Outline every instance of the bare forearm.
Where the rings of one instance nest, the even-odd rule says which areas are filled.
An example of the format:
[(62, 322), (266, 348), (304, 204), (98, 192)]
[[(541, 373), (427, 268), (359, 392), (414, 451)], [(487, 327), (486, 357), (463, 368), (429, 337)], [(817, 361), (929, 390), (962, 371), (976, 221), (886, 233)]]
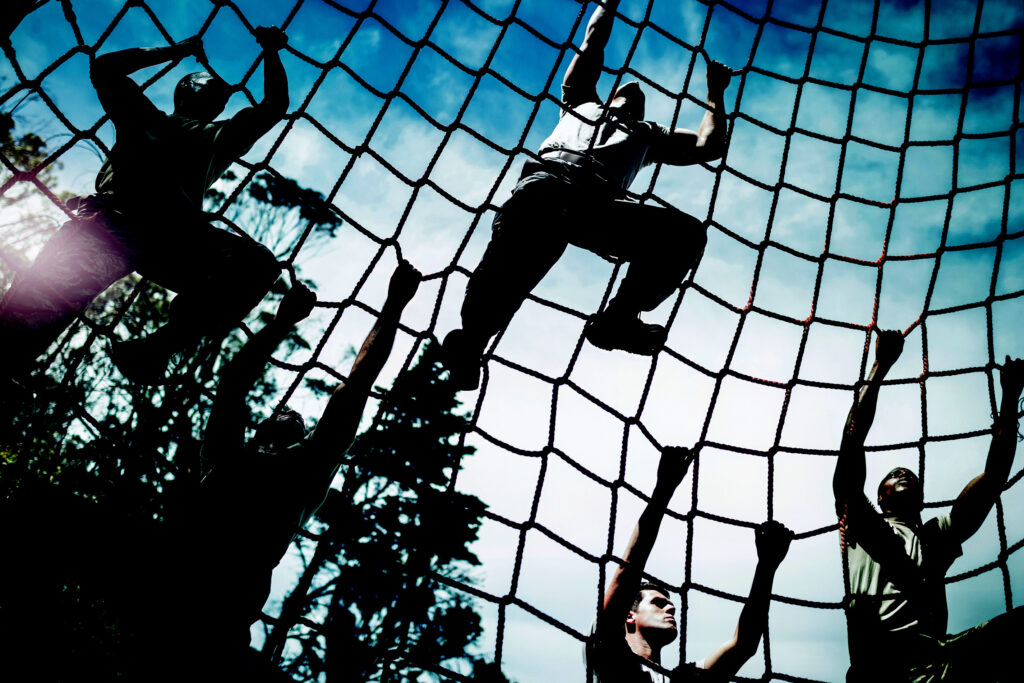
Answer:
[(1004, 393), (999, 413), (994, 424), (994, 432), (985, 467), (986, 479), (990, 479), (1000, 487), (1005, 483), (1009, 475), (1016, 449), (1018, 420), (1017, 415), (1017, 404), (1019, 397)]
[(608, 618), (616, 620), (632, 600), (642, 580), (643, 572), (657, 538), (663, 518), (673, 491), (656, 487), (648, 504), (635, 526), (622, 558), (625, 563), (618, 567), (606, 593), (604, 604), (605, 612), (614, 614)]
[(641, 573), (650, 555), (659, 532), (672, 492), (660, 490), (656, 488), (649, 503), (637, 523), (623, 559), (627, 561)]
[(710, 108), (705, 112), (698, 130), (698, 136), (697, 147), (703, 150), (702, 156), (708, 160), (719, 158), (725, 153), (727, 138), (727, 122), (725, 114), (724, 92), (709, 92), (707, 103)]
[(736, 636), (737, 646), (741, 652), (752, 654), (756, 649), (759, 642), (767, 628), (771, 593), (777, 566), (768, 565), (763, 562), (759, 562), (756, 568), (749, 595), (737, 623)]
[(603, 7), (599, 6), (594, 10), (588, 23), (584, 45), (602, 51), (609, 39), (614, 21), (614, 14), (617, 10), (620, 0), (607, 0)]
[(93, 63), (93, 73), (102, 77), (109, 77), (126, 76), (139, 70), (148, 67), (185, 58), (190, 53), (180, 45), (174, 45), (158, 48), (133, 48), (102, 55), (96, 58)]
[(392, 350), (396, 336), (401, 312), (401, 307), (397, 311), (386, 303), (380, 317), (371, 331), (366, 338), (357, 356), (352, 369), (346, 382), (346, 387), (364, 389), (369, 392), (388, 359)]
[(881, 383), (889, 368), (880, 365), (876, 362), (873, 366), (866, 385), (860, 389), (850, 411), (844, 428), (834, 481), (834, 487), (837, 492), (842, 489), (858, 492), (862, 492), (866, 476), (866, 467), (863, 447), (876, 413), (878, 396)]
[(294, 325), (282, 321), (275, 317), (247, 341), (220, 373), (220, 381), (218, 385), (218, 397), (226, 392), (246, 395), (262, 374), (267, 361), (273, 352), (288, 335)]
[(869, 375), (867, 384), (861, 388), (848, 416), (844, 433), (844, 443), (849, 440), (851, 445), (862, 447), (875, 417), (879, 392), (881, 384), (887, 374), (889, 367), (880, 366), (876, 361)]
[(264, 54), (264, 100), (260, 105), (279, 119), (285, 115), (290, 104), (288, 90), (287, 76), (278, 52), (274, 50), (266, 50)]

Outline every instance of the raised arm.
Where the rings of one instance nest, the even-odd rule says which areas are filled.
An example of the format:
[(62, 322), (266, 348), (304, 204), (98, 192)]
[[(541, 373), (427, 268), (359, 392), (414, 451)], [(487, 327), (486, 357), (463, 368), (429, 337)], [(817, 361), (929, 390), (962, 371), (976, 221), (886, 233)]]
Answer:
[(993, 434), (984, 472), (967, 484), (952, 507), (951, 514), (953, 532), (961, 543), (977, 532), (995, 503), (1009, 476), (1016, 449), (1018, 418), (1018, 404), (1024, 384), (1024, 360), (1007, 358), (1000, 374), (1002, 393), (1001, 405), (993, 427)]
[(366, 338), (355, 360), (347, 381), (337, 388), (330, 399), (312, 437), (316, 452), (330, 459), (339, 460), (347, 450), (356, 435), (361, 417), (374, 383), (391, 353), (401, 314), (414, 295), (422, 276), (409, 262), (401, 261), (391, 279), (387, 298), (377, 322)]
[(605, 593), (602, 610), (597, 620), (597, 629), (621, 637), (624, 623), (636, 594), (641, 584), (644, 569), (658, 535), (661, 523), (670, 501), (694, 457), (695, 452), (683, 447), (668, 447), (663, 450), (659, 464), (656, 484), (650, 500), (634, 529), (622, 558), (623, 562), (616, 569)]
[(876, 343), (875, 360), (866, 384), (858, 392), (846, 422), (833, 480), (837, 515), (840, 519), (840, 528), (846, 540), (855, 540), (878, 562), (883, 565), (891, 578), (904, 592), (913, 593), (921, 589), (925, 578), (918, 567), (907, 555), (903, 542), (864, 495), (866, 472), (864, 444), (874, 419), (881, 383), (902, 352), (904, 340), (900, 331), (880, 331)]
[(302, 283), (297, 283), (287, 292), (279, 305), (276, 316), (254, 335), (246, 343), (220, 371), (216, 394), (204, 435), (203, 446), (203, 462), (210, 462), (224, 454), (236, 454), (241, 452), (246, 428), (250, 417), (246, 398), (263, 373), (266, 364), (272, 353), (298, 323), (309, 315), (316, 301), (316, 295)]
[(712, 61), (707, 65), (707, 82), (708, 90), (706, 102), (708, 107), (696, 132), (686, 129), (676, 129), (668, 137), (661, 140), (650, 150), (651, 160), (672, 165), (684, 165), (715, 160), (723, 156), (727, 148), (727, 124), (724, 100), (724, 93), (730, 82), (732, 73), (730, 68), (720, 62)]
[(141, 69), (168, 62), (176, 62), (193, 55), (201, 62), (205, 62), (205, 55), (201, 40), (197, 37), (191, 37), (177, 44), (156, 48), (133, 48), (102, 55), (92, 59), (90, 66), (90, 76), (102, 105), (115, 124), (135, 116), (157, 110), (145, 95), (141, 87), (128, 76)]
[(241, 110), (232, 117), (227, 131), (241, 154), (246, 151), (286, 115), (290, 103), (289, 98), (287, 76), (279, 54), (287, 43), (287, 37), (281, 29), (274, 27), (258, 27), (253, 31), (257, 41), (263, 49), (264, 85), (264, 96), (261, 102)]
[(777, 521), (762, 523), (755, 531), (755, 543), (758, 555), (758, 561), (748, 598), (742, 610), (733, 637), (705, 660), (705, 668), (714, 672), (719, 680), (731, 680), (746, 661), (756, 653), (758, 645), (768, 627), (768, 616), (772, 587), (776, 571), (787, 553), (793, 536), (791, 531)]
[(598, 5), (592, 14), (587, 26), (583, 43), (566, 70), (563, 80), (563, 86), (580, 91), (593, 91), (596, 100), (596, 90), (604, 60), (604, 50), (609, 40), (614, 22), (614, 14), (618, 7), (620, 0), (605, 0), (604, 5)]
[(882, 382), (902, 352), (904, 341), (901, 333), (897, 331), (879, 331), (876, 343), (875, 360), (865, 385), (859, 390), (849, 413), (844, 430), (833, 481), (837, 511), (849, 501), (863, 498), (866, 470), (864, 444), (874, 419), (879, 391)]

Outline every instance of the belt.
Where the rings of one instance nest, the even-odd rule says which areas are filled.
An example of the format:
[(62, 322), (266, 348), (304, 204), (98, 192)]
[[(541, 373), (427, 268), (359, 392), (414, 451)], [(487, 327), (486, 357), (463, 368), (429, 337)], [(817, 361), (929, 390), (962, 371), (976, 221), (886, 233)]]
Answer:
[(572, 164), (584, 167), (598, 167), (603, 166), (591, 156), (567, 150), (554, 150), (542, 153), (541, 158), (545, 160), (554, 160), (565, 161)]
[(565, 163), (582, 170), (601, 183), (611, 183), (605, 176), (605, 166), (590, 155), (563, 149), (542, 152), (540, 162), (527, 161), (524, 165), (524, 176), (543, 168), (543, 162), (556, 162), (556, 164)]

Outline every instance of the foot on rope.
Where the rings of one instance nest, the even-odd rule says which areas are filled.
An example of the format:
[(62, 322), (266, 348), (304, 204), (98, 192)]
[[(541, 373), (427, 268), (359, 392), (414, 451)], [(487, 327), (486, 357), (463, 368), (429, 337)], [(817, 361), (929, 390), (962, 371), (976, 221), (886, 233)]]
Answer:
[(654, 355), (663, 347), (667, 337), (667, 331), (664, 326), (644, 323), (638, 317), (616, 315), (605, 312), (597, 315), (586, 325), (584, 335), (592, 345), (605, 350), (620, 350), (639, 355)]
[(111, 360), (125, 378), (134, 383), (149, 385), (160, 385), (168, 382), (166, 374), (169, 359), (165, 356), (148, 350), (145, 340), (115, 342), (111, 344), (109, 354)]
[(459, 328), (449, 333), (445, 338), (441, 346), (441, 359), (443, 364), (448, 371), (450, 380), (458, 390), (474, 390), (479, 387), (481, 371), (481, 357), (471, 346), (464, 331)]

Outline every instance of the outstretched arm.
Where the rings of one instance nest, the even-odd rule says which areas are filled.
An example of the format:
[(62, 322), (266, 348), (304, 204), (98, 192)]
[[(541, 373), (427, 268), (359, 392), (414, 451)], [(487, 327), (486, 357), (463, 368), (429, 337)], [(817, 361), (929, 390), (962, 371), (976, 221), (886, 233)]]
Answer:
[(875, 360), (866, 384), (859, 391), (849, 414), (844, 431), (833, 480), (836, 509), (842, 529), (859, 543), (878, 562), (883, 565), (900, 589), (909, 593), (920, 590), (924, 579), (918, 567), (909, 557), (901, 540), (865, 497), (864, 490), (866, 471), (864, 444), (876, 412), (879, 389), (883, 380), (902, 352), (904, 340), (900, 331), (880, 331), (876, 343)]
[(255, 334), (246, 343), (224, 367), (220, 372), (215, 399), (204, 435), (203, 448), (204, 458), (227, 456), (241, 452), (249, 416), (246, 397), (262, 374), (265, 366), (272, 353), (298, 323), (309, 315), (316, 301), (316, 295), (302, 283), (297, 283), (287, 292), (279, 305), (277, 315)]
[(847, 418), (833, 480), (833, 486), (837, 508), (851, 500), (863, 497), (866, 474), (864, 444), (874, 419), (880, 386), (889, 371), (901, 354), (904, 341), (901, 333), (897, 331), (879, 331), (876, 343), (875, 361), (865, 384), (859, 391)]
[(758, 555), (758, 561), (748, 598), (741, 612), (734, 635), (705, 661), (705, 668), (714, 671), (720, 680), (731, 680), (746, 661), (755, 654), (760, 640), (767, 629), (771, 592), (776, 571), (787, 553), (794, 534), (779, 522), (771, 521), (761, 524), (755, 531), (755, 542)]
[(158, 111), (145, 95), (142, 89), (129, 75), (141, 69), (168, 62), (176, 62), (193, 55), (201, 62), (205, 62), (205, 55), (201, 40), (195, 36), (176, 44), (157, 48), (132, 48), (95, 57), (90, 63), (90, 76), (104, 109), (115, 123), (143, 114)]
[(312, 437), (315, 451), (336, 462), (346, 451), (356, 435), (361, 417), (373, 385), (391, 352), (402, 312), (414, 295), (422, 276), (409, 262), (401, 261), (391, 279), (387, 298), (377, 322), (366, 338), (355, 360), (347, 381), (337, 388), (330, 399)]
[(231, 143), (238, 147), (237, 153), (241, 154), (246, 151), (285, 116), (290, 104), (289, 100), (287, 76), (279, 54), (287, 43), (287, 37), (281, 29), (274, 27), (258, 27), (253, 31), (257, 41), (263, 49), (264, 83), (264, 97), (262, 101), (253, 106), (243, 109), (232, 117), (226, 133), (231, 136)]
[(597, 86), (604, 60), (604, 50), (610, 37), (615, 15), (620, 0), (605, 0), (604, 5), (596, 7), (588, 23), (583, 44), (568, 66), (563, 79), (563, 86), (593, 96), (584, 99), (599, 99), (596, 94)]
[(726, 65), (713, 60), (707, 66), (707, 109), (697, 132), (685, 129), (677, 129), (651, 149), (651, 159), (656, 162), (674, 165), (684, 165), (715, 160), (723, 156), (727, 148), (727, 124), (724, 100), (724, 93), (731, 79), (732, 72)]
[(985, 471), (967, 484), (952, 507), (951, 514), (953, 532), (961, 543), (976, 533), (994, 505), (1009, 476), (1016, 448), (1018, 404), (1024, 384), (1024, 360), (1007, 358), (1000, 374), (1002, 393), (1001, 405), (993, 428), (994, 432), (986, 462)]
[(624, 623), (642, 579), (645, 566), (655, 543), (661, 523), (670, 501), (694, 457), (695, 452), (683, 447), (668, 447), (663, 450), (659, 464), (656, 484), (649, 503), (637, 523), (622, 557), (623, 563), (618, 566), (605, 593), (602, 610), (597, 621), (597, 630), (621, 637)]

